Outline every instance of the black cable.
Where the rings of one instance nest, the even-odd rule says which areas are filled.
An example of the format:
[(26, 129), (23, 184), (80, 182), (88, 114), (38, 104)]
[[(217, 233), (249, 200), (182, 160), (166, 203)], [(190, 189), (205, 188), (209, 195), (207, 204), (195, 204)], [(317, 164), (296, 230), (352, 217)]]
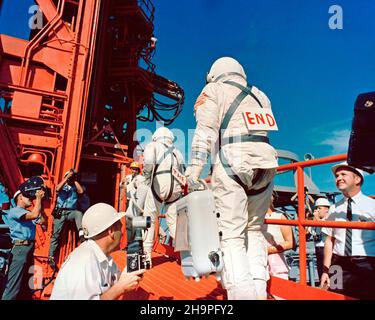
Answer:
[[(172, 100), (176, 102), (168, 103), (158, 100), (154, 95), (149, 104), (143, 106), (140, 110), (137, 116), (137, 120), (143, 121), (147, 121), (151, 122), (155, 120), (159, 121), (163, 121), (165, 125), (170, 125), (178, 116), (181, 112), (184, 101), (184, 90), (176, 83), (155, 74), (155, 84), (156, 88), (155, 90), (159, 95), (167, 97)], [(165, 112), (172, 113), (172, 115), (166, 116), (161, 115)], [(142, 115), (141, 112), (146, 112), (146, 115)]]

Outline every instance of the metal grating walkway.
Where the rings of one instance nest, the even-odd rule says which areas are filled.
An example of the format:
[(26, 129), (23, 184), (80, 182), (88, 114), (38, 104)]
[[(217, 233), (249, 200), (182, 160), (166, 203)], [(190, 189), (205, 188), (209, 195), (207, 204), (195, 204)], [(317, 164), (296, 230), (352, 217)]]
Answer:
[[(141, 282), (139, 287), (136, 292), (126, 294), (122, 299), (131, 300), (221, 300), (225, 299), (225, 292), (214, 276), (210, 276), (202, 279), (198, 282), (191, 280), (186, 280), (177, 261), (162, 254), (153, 252), (153, 267), (145, 273), (144, 278)], [(126, 259), (126, 253), (123, 251), (116, 251), (112, 256), (121, 271), (125, 265)]]

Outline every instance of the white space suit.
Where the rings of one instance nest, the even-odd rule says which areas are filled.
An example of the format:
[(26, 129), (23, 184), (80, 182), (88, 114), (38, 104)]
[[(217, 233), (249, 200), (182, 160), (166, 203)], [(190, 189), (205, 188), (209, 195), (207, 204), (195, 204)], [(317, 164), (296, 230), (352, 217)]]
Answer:
[(160, 213), (161, 207), (164, 203), (166, 214), (166, 221), (171, 237), (175, 238), (176, 220), (176, 207), (175, 203), (181, 196), (181, 186), (173, 176), (171, 170), (173, 166), (184, 175), (184, 161), (181, 152), (174, 147), (173, 143), (174, 137), (172, 132), (164, 126), (155, 131), (153, 135), (153, 141), (145, 147), (144, 156), (144, 165), (143, 174), (146, 179), (146, 185), (150, 186), (151, 192), (147, 193), (144, 209), (144, 215), (151, 217), (152, 224), (147, 233), (144, 242), (144, 249), (147, 254), (152, 251), (155, 229), (155, 221)]
[(250, 131), (245, 122), (244, 113), (258, 109), (253, 108), (271, 109), (270, 101), (264, 93), (255, 87), (247, 87), (246, 76), (242, 66), (234, 59), (225, 57), (217, 60), (212, 66), (207, 78), (208, 83), (203, 89), (194, 106), (197, 124), (192, 144), (192, 164), (187, 169), (185, 174), (192, 183), (198, 178), (209, 155), (211, 154), (213, 164), (212, 185), (218, 217), (218, 224), (221, 237), (221, 244), (224, 257), (223, 286), (227, 289), (229, 299), (266, 299), (267, 259), (267, 253), (266, 242), (262, 234), (261, 229), (267, 209), (270, 203), (273, 186), (273, 179), (277, 165), (277, 152), (268, 142), (267, 131)]

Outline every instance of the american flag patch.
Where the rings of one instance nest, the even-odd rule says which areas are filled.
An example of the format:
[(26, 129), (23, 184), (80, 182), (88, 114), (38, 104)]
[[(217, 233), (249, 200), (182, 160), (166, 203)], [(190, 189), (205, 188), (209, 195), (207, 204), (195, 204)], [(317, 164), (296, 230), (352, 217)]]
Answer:
[(205, 103), (207, 96), (205, 93), (201, 93), (197, 99), (194, 106), (194, 112), (196, 112), (199, 106), (200, 106)]

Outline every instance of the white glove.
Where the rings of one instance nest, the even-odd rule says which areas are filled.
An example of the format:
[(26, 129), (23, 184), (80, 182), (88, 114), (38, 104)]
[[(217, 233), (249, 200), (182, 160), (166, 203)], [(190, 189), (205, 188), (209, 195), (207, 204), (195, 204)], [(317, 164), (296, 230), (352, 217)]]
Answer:
[(203, 166), (197, 165), (191, 165), (189, 166), (188, 166), (185, 172), (185, 177), (189, 179), (188, 180), (196, 181), (198, 180), (203, 169)]
[(189, 189), (190, 192), (196, 190), (200, 189), (202, 186), (201, 182), (198, 181), (200, 175), (203, 169), (203, 166), (196, 165), (192, 165), (188, 167), (185, 172), (185, 176), (187, 179), (187, 181)]
[(144, 179), (143, 183), (148, 186), (152, 185), (151, 184), (152, 173), (154, 166), (155, 165), (149, 164), (145, 164), (143, 168), (143, 170), (142, 174), (144, 178)]

